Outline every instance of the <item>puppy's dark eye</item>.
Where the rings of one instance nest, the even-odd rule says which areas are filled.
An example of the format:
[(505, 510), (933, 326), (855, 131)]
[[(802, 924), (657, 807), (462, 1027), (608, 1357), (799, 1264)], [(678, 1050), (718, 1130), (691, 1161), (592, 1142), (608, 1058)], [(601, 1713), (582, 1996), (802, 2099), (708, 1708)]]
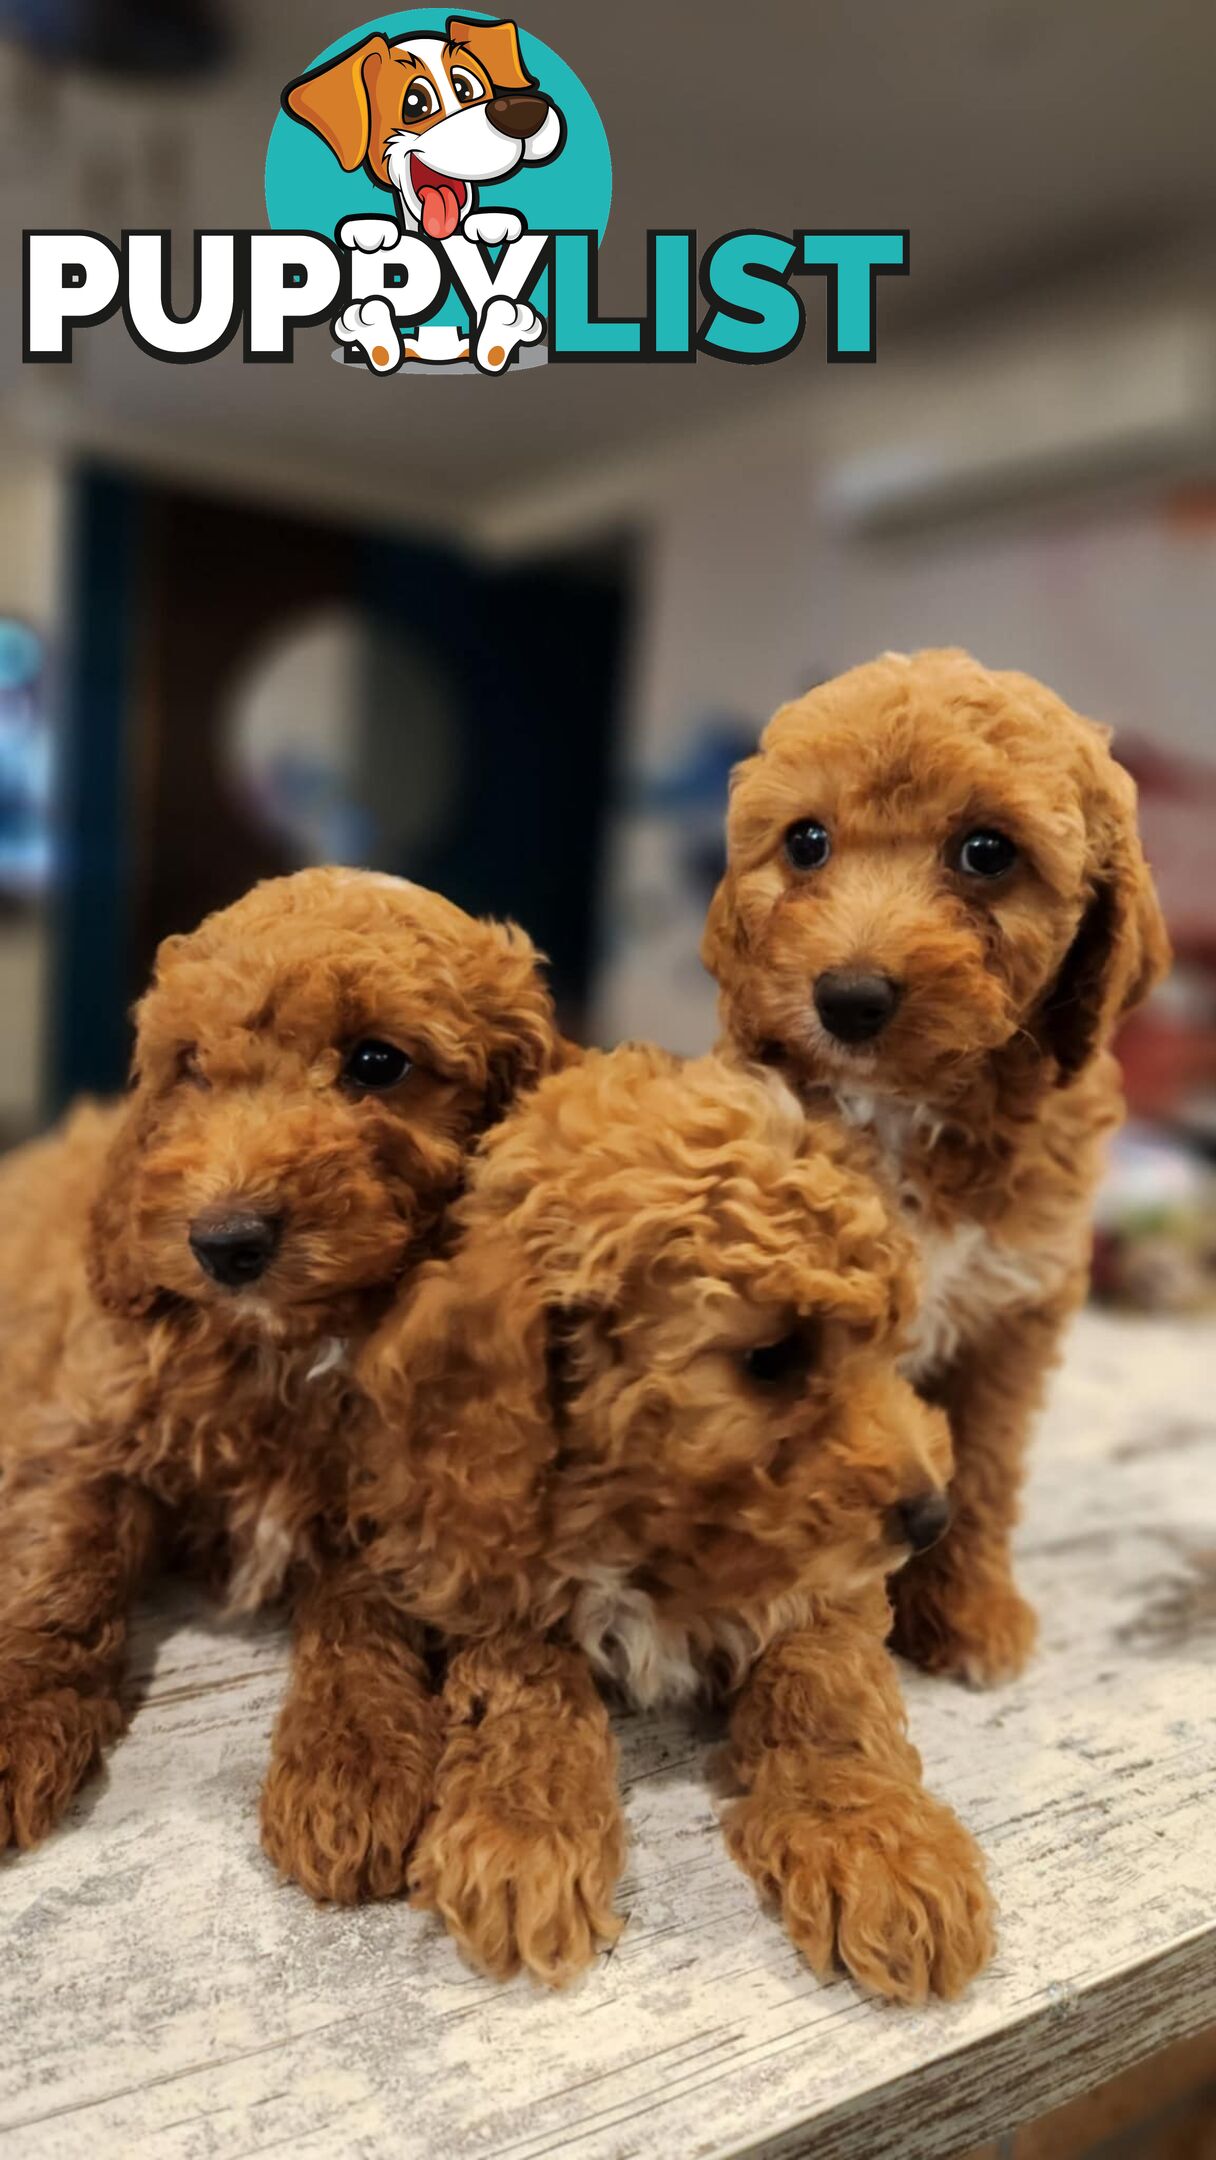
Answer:
[(393, 1088), (406, 1078), (412, 1068), (412, 1061), (404, 1051), (383, 1040), (372, 1038), (357, 1043), (348, 1054), (343, 1070), (343, 1078), (350, 1085), (366, 1092), (384, 1091)]
[(403, 118), (415, 121), (429, 117), (436, 109), (436, 100), (432, 88), (421, 76), (412, 80), (405, 92), (403, 102)]
[(482, 85), (466, 71), (459, 69), (453, 69), (451, 75), (452, 85), (459, 103), (464, 104), (473, 102), (483, 95)]
[(968, 876), (985, 879), (994, 879), (1005, 875), (1017, 859), (1017, 847), (1007, 836), (999, 831), (990, 829), (979, 829), (965, 836), (958, 847), (957, 860), (959, 869)]
[(830, 837), (825, 827), (818, 820), (808, 819), (799, 821), (788, 828), (785, 837), (786, 854), (793, 867), (801, 871), (819, 869), (828, 859), (831, 852)]
[(774, 1387), (803, 1378), (810, 1368), (814, 1346), (806, 1329), (796, 1329), (772, 1343), (758, 1346), (743, 1353), (741, 1362), (748, 1379), (759, 1387)]

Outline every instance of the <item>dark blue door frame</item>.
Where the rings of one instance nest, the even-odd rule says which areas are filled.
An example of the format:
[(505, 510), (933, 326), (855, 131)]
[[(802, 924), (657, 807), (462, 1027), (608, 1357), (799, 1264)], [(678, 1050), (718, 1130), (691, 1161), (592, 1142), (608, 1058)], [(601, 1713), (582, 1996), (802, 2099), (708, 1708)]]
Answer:
[[(318, 527), (321, 546), (341, 551), (333, 576), (371, 611), (434, 647), (453, 686), (463, 779), (452, 813), (403, 863), (378, 863), (433, 884), (475, 913), (515, 914), (549, 953), (556, 991), (572, 1027), (582, 1022), (595, 936), (595, 898), (612, 781), (611, 741), (626, 600), (622, 586), (583, 579), (561, 564), (495, 572), (437, 546)], [(154, 871), (182, 818), (223, 817), (222, 791), (201, 794), (212, 810), (200, 809), (178, 773), (169, 822), (139, 778), (140, 730), (162, 746), (156, 772), (166, 781), (165, 731), (181, 723), (210, 728), (212, 673), (196, 674), (180, 640), (169, 648), (180, 670), (177, 695), (165, 677), (175, 577), (181, 581), (183, 555), (165, 539), (183, 516), (203, 521), (210, 549), (225, 505), (207, 507), (104, 469), (84, 468), (75, 482), (64, 616), (71, 635), (62, 677), (58, 876), (54, 901), (47, 1054), (47, 1111), (54, 1115), (79, 1092), (110, 1094), (123, 1086), (129, 1057), (128, 1007), (157, 938), (236, 896), (236, 890), (184, 891), (180, 875), (162, 906)], [(234, 547), (247, 528), (263, 551), (275, 512), (230, 505)], [(215, 639), (250, 640), (249, 609), (239, 629), (216, 596)], [(307, 540), (307, 529), (284, 516), (283, 531)], [(240, 862), (235, 876), (268, 873)]]
[(109, 1093), (123, 1086), (128, 1058), (127, 967), (132, 819), (131, 719), (142, 490), (116, 475), (85, 469), (77, 478), (69, 511), (64, 618), (70, 633), (62, 671), (58, 814), (58, 874), (52, 906), (52, 957), (46, 1063), (48, 1109), (53, 1113), (81, 1091)]

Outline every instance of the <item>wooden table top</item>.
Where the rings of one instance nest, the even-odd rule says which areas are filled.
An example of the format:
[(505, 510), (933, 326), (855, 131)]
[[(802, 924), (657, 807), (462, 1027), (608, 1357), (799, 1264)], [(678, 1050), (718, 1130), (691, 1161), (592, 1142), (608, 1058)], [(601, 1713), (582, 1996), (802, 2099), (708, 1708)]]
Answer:
[(274, 1881), (256, 1842), (256, 1796), (287, 1654), (277, 1627), (230, 1628), (183, 1595), (168, 1599), (142, 1622), (134, 1662), (143, 1697), (130, 1732), (56, 1837), (38, 1852), (0, 1865), (0, 2148), (5, 2160), (241, 2160), (252, 2154), (446, 2160), (687, 2160), (703, 2155), (926, 2156), (952, 2152), (1061, 2101), (1216, 2016), (1216, 1329), (1084, 1315), (1040, 1433), (1021, 1549), (1023, 1583), (1043, 1615), (1043, 1648), (1026, 1680), (989, 1697), (908, 1675), (912, 1725), (933, 1788), (953, 1803), (988, 1849), (1002, 1916), (998, 1959), (961, 2004), (914, 2014), (865, 2002), (849, 1983), (817, 1984), (726, 1856), (702, 1774), (706, 1739), (681, 1717), (633, 1716), (620, 1724), (632, 1852), (620, 1902), (630, 1918), (620, 1942), (567, 1996), (551, 1997), (523, 1979), (503, 1988), (469, 1973), (433, 1921), (398, 1905), (324, 1911)]

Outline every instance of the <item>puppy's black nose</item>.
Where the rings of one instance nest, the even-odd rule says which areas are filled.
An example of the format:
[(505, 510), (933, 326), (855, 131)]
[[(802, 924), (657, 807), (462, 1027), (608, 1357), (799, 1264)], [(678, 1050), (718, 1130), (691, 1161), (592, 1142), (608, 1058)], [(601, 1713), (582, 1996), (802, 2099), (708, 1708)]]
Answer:
[(927, 1491), (892, 1508), (888, 1517), (890, 1532), (896, 1542), (909, 1544), (915, 1554), (927, 1550), (941, 1538), (949, 1524), (951, 1510), (947, 1494), (939, 1491)]
[(282, 1224), (276, 1218), (250, 1213), (199, 1216), (191, 1226), (187, 1240), (200, 1266), (210, 1278), (224, 1287), (238, 1289), (257, 1281), (265, 1272), (279, 1244)]
[(498, 131), (510, 139), (518, 141), (527, 140), (539, 130), (545, 119), (550, 106), (545, 98), (527, 93), (510, 92), (497, 95), (490, 99), (486, 107), (487, 118)]
[(816, 979), (813, 991), (815, 1008), (824, 1027), (836, 1040), (849, 1045), (870, 1041), (878, 1035), (892, 1018), (900, 1000), (901, 986), (888, 976), (845, 969), (829, 969)]

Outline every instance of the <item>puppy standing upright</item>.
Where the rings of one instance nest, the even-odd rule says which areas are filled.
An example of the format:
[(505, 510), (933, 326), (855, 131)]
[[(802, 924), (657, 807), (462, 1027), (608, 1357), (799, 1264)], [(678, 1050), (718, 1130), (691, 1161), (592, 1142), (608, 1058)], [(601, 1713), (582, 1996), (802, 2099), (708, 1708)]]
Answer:
[(348, 1458), (361, 1406), (347, 1363), (404, 1274), (427, 1250), (444, 1207), (460, 1187), (468, 1148), (518, 1087), (548, 1069), (557, 1048), (551, 1009), (528, 940), (396, 879), (320, 869), (263, 885), (189, 937), (166, 940), (139, 1016), (133, 1091), (125, 1108), (80, 1111), (64, 1130), (4, 1165), (0, 1265), (5, 1331), (0, 1430), (0, 1844), (32, 1845), (49, 1830), (125, 1715), (122, 1680), (129, 1600), (154, 1556), (192, 1557), (223, 1583), (230, 1607), (247, 1610), (289, 1588), (296, 1594), (297, 1657), (265, 1799), (264, 1832), (274, 1858), (316, 1893), (339, 1897), (399, 1888), (411, 1836), (427, 1803), (436, 1724), (425, 1672), (408, 1639), (347, 1574)]
[(897, 1585), (897, 1642), (925, 1666), (989, 1683), (1018, 1672), (1034, 1643), (1034, 1616), (1013, 1585), (1009, 1549), (1027, 1429), (1065, 1323), (1087, 1286), (1090, 1202), (1100, 1167), (1100, 1143), (1121, 1116), (1120, 1078), (1107, 1046), (1116, 1023), (1144, 997), (1168, 964), (1168, 941), (1136, 831), (1134, 783), (1109, 755), (1107, 734), (1025, 675), (990, 671), (961, 651), (884, 655), (781, 709), (733, 780), (728, 826), (728, 868), (710, 909), (702, 955), (720, 984), (722, 1023), (737, 1050), (780, 1067), (811, 1104), (833, 1104), (846, 1120), (871, 1128), (922, 1252), (925, 1297), (908, 1370), (950, 1413), (955, 1445), (954, 1524), (941, 1546), (908, 1569)]

